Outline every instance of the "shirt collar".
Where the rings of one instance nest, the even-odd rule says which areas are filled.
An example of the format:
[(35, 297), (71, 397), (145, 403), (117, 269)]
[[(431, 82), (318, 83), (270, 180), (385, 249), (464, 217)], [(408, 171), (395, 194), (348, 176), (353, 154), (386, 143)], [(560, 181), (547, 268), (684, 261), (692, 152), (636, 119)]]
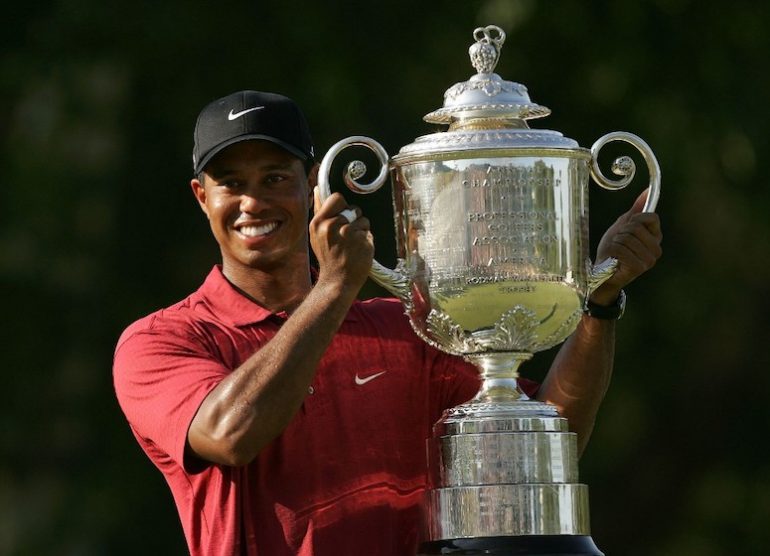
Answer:
[[(229, 322), (234, 326), (239, 327), (258, 323), (273, 317), (284, 321), (287, 317), (285, 312), (274, 313), (254, 301), (242, 293), (229, 282), (222, 272), (221, 266), (215, 265), (205, 280), (199, 291), (213, 311), (218, 317)], [(356, 302), (345, 317), (345, 321), (355, 321), (357, 311)], [(317, 275), (313, 268), (314, 283)]]

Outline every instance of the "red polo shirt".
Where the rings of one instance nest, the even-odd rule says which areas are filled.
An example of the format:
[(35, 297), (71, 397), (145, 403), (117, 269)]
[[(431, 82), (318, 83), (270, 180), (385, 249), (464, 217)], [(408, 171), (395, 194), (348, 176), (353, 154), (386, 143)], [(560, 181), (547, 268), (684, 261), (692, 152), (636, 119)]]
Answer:
[(283, 320), (237, 292), (215, 266), (200, 289), (178, 304), (150, 315), (129, 326), (119, 340), (114, 359), (114, 386), (121, 406), (141, 447), (165, 476), (177, 505), (191, 555), (383, 555), (402, 556), (414, 553), (420, 530), (419, 503), (426, 484), (426, 439), (443, 410), (471, 398), (478, 387), (477, 371), (465, 362), (432, 349), (414, 335), (399, 302), (382, 298), (354, 304), (323, 357), (304, 403), (284, 432), (263, 450), (251, 464), (236, 468), (184, 459), (187, 430), (202, 400), (223, 378), (273, 337)]

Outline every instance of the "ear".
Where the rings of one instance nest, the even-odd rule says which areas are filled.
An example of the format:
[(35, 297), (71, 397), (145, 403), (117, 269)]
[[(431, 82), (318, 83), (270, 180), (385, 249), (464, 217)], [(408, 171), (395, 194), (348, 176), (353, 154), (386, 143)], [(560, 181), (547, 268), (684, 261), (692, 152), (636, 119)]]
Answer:
[(320, 164), (316, 163), (310, 170), (308, 174), (308, 197), (310, 206), (312, 207), (314, 203), (314, 190), (318, 183), (318, 176)]
[(197, 178), (193, 178), (190, 183), (193, 194), (198, 202), (201, 209), (208, 218), (208, 209), (206, 203), (207, 196), (204, 184), (199, 180)]

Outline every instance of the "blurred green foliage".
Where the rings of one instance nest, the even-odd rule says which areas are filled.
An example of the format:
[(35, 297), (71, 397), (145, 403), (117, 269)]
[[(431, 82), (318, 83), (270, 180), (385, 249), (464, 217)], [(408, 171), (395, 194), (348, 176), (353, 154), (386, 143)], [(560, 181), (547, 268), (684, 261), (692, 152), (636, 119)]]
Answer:
[[(0, 205), (0, 285), (4, 307), (0, 423), (0, 555), (184, 554), (183, 536), (166, 484), (136, 445), (113, 397), (110, 360), (117, 336), (129, 322), (194, 290), (217, 259), (217, 249), (188, 190), (193, 123), (199, 109), (212, 99), (245, 87), (292, 95), (305, 109), (320, 153), (345, 135), (364, 134), (377, 138), (392, 153), (431, 129), (420, 117), (441, 105), (444, 89), (472, 75), (466, 52), (475, 26), (496, 23), (509, 33), (497, 73), (527, 85), (534, 101), (552, 108), (553, 115), (532, 125), (557, 130), (587, 146), (606, 131), (627, 130), (641, 135), (655, 149), (663, 171), (664, 258), (653, 272), (629, 288), (629, 309), (619, 328), (616, 374), (580, 472), (591, 490), (593, 537), (608, 555), (708, 556), (762, 554), (770, 544), (770, 449), (767, 443), (769, 371), (770, 193), (759, 169), (767, 154), (770, 4), (745, 0), (554, 1), (498, 0), (451, 2), (324, 2), (167, 0), (163, 1), (32, 0), (4, 8), (0, 56), (0, 128), (3, 201)], [(392, 265), (394, 257), (389, 191), (359, 201), (373, 220), (379, 260)], [(593, 242), (638, 193), (637, 189), (613, 194), (591, 187)], [(538, 377), (549, 366), (549, 354), (541, 354), (523, 372)], [(363, 294), (381, 293), (372, 285)]]

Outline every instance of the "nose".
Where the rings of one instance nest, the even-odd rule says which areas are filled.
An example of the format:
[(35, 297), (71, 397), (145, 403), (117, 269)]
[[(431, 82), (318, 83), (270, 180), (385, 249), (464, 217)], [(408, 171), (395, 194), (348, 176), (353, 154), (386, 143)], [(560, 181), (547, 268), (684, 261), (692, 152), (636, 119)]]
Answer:
[(241, 195), (239, 207), (241, 212), (246, 213), (255, 213), (259, 204), (258, 200), (252, 195), (248, 194)]
[(257, 187), (250, 187), (241, 194), (239, 207), (242, 213), (251, 213), (253, 214), (257, 212), (264, 206), (265, 202), (264, 195), (262, 195)]

